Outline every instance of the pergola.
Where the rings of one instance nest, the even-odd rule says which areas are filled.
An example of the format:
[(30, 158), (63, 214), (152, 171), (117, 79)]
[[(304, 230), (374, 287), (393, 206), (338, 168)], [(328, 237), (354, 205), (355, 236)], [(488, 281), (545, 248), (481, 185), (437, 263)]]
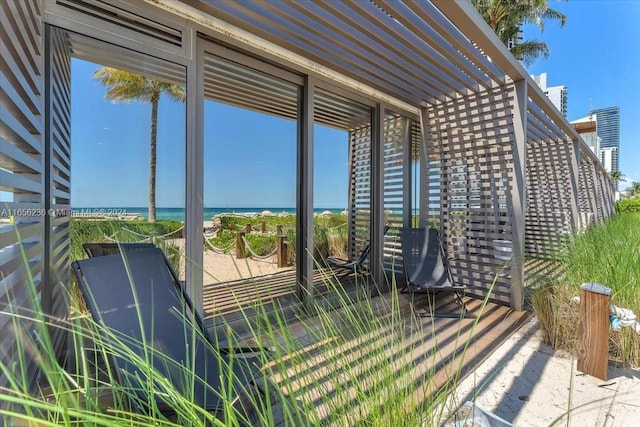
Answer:
[[(482, 297), (492, 288), (492, 300), (521, 310), (525, 256), (545, 256), (557, 249), (572, 230), (605, 220), (613, 214), (613, 184), (597, 158), (466, 0), (295, 1), (135, 0), (28, 0), (1, 2), (2, 38), (0, 189), (11, 197), (2, 207), (14, 213), (14, 224), (0, 223), (0, 304), (29, 308), (34, 304), (26, 288), (33, 282), (45, 312), (62, 319), (69, 313), (63, 290), (69, 283), (69, 217), (47, 215), (53, 209), (70, 209), (70, 57), (75, 56), (135, 71), (144, 68), (121, 50), (126, 48), (150, 56), (154, 77), (187, 82), (186, 257), (192, 261), (186, 273), (187, 286), (195, 295), (202, 291), (202, 233), (203, 221), (202, 104), (206, 98), (297, 120), (297, 278), (308, 299), (314, 297), (311, 281), (314, 262), (308, 249), (313, 247), (313, 172), (314, 122), (349, 130), (351, 144), (350, 221), (351, 250), (355, 252), (366, 241), (371, 241), (371, 273), (375, 282), (384, 283), (391, 266), (397, 263), (398, 246), (392, 235), (384, 237), (384, 225), (410, 226), (416, 205), (421, 226), (436, 225), (441, 230), (457, 281), (470, 287), (470, 294)], [(0, 314), (1, 347), (12, 348), (11, 322)], [(243, 80), (237, 69), (223, 70), (229, 62), (260, 71), (262, 82), (249, 75)], [(13, 358), (11, 350), (1, 356)]]

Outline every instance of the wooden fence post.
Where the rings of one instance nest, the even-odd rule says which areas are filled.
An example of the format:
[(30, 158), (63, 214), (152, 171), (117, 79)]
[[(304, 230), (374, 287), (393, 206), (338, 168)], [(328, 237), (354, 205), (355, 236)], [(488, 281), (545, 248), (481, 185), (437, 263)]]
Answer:
[(277, 239), (277, 262), (278, 268), (282, 268), (288, 266), (288, 255), (287, 251), (288, 249), (286, 243), (286, 236), (280, 235)]
[(577, 369), (584, 373), (606, 381), (608, 364), (608, 343), (610, 323), (609, 316), (609, 309), (611, 289), (596, 283), (586, 283), (581, 286), (580, 301), (581, 322), (579, 336)]
[(262, 233), (266, 233), (266, 221), (262, 221), (261, 226), (261, 231)]
[(236, 257), (237, 259), (241, 259), (245, 258), (245, 245), (244, 241), (245, 231), (239, 231), (238, 233), (237, 231), (236, 246)]
[(245, 230), (247, 234), (250, 234), (252, 231), (252, 225), (249, 223), (247, 223), (245, 227)]

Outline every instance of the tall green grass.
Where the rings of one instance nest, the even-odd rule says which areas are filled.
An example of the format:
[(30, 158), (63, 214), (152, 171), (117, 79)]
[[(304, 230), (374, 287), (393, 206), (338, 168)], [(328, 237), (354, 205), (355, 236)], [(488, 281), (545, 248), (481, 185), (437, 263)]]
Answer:
[[(620, 213), (604, 224), (589, 228), (585, 233), (574, 236), (559, 259), (563, 274), (560, 279), (538, 289), (532, 296), (532, 302), (540, 320), (545, 340), (555, 347), (575, 351), (579, 322), (579, 307), (571, 301), (572, 297), (579, 294), (579, 288), (582, 283), (593, 282), (599, 283), (612, 289), (611, 302), (619, 307), (631, 309), (636, 315), (640, 315), (640, 212)], [(610, 331), (610, 357), (640, 367), (640, 336), (629, 328), (623, 328), (620, 332)]]

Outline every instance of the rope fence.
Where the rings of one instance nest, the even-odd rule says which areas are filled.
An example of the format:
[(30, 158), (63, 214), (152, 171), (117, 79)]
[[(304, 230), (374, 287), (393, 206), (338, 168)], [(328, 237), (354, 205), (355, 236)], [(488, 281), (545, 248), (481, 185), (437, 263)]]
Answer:
[[(612, 330), (616, 331), (620, 331), (622, 327), (631, 327), (636, 333), (640, 335), (640, 323), (636, 315), (632, 310), (619, 307), (612, 303), (609, 306), (609, 318)], [(580, 304), (580, 296), (574, 296), (572, 300), (575, 304)]]
[(210, 240), (204, 232), (203, 234), (205, 243), (213, 252), (221, 254), (225, 254), (231, 249), (235, 246), (235, 241), (225, 248), (219, 248), (213, 245), (210, 241)]
[[(236, 240), (232, 242), (225, 248), (220, 248), (212, 244), (206, 233), (203, 234), (205, 245), (215, 253), (224, 254), (228, 254), (235, 246), (237, 259), (245, 258), (247, 253), (249, 258), (257, 260), (265, 260), (274, 256), (277, 255), (277, 262), (279, 267), (284, 267), (288, 265), (287, 256), (287, 243), (284, 236), (279, 236), (276, 243), (276, 247), (269, 253), (265, 255), (258, 254), (251, 246), (245, 235), (246, 231), (239, 231), (237, 234)], [(262, 233), (252, 233), (258, 235), (265, 235)]]
[(276, 246), (269, 254), (265, 255), (259, 255), (256, 253), (254, 251), (251, 247), (249, 243), (244, 235), (241, 236), (241, 237), (244, 243), (246, 249), (249, 253), (251, 258), (260, 259), (266, 259), (270, 257), (271, 257), (277, 253), (278, 247)]

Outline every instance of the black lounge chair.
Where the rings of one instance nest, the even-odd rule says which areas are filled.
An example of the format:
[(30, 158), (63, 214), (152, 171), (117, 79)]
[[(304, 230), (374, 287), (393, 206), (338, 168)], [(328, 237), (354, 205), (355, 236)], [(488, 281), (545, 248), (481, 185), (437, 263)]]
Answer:
[(83, 249), (88, 256), (91, 257), (109, 255), (116, 254), (122, 252), (129, 252), (139, 250), (143, 250), (152, 249), (156, 247), (153, 243), (83, 243)]
[[(371, 250), (370, 242), (363, 249), (360, 255), (354, 260), (350, 261), (335, 257), (327, 257), (325, 260), (325, 264), (330, 267), (334, 269), (347, 269), (352, 271), (355, 273), (361, 273), (366, 272), (365, 263), (370, 254)], [(390, 227), (386, 225), (384, 229), (383, 235), (387, 235), (386, 234)]]
[(431, 298), (428, 299), (429, 307), (427, 311), (419, 312), (414, 303), (414, 310), (422, 317), (441, 317), (456, 318), (461, 317), (470, 318), (474, 317), (467, 309), (459, 293), (466, 288), (455, 283), (446, 262), (438, 231), (434, 229), (420, 228), (403, 228), (401, 236), (403, 263), (406, 283), (401, 292), (412, 294), (412, 304), (414, 300), (414, 293), (424, 293), (433, 294), (440, 291), (452, 291), (461, 307), (461, 312), (436, 312)]
[[(258, 425), (257, 415), (246, 407), (246, 396), (258, 394), (258, 401), (277, 398), (278, 393), (268, 393), (271, 389), (260, 372), (261, 359), (254, 354), (261, 349), (250, 348), (234, 349), (220, 349), (209, 336), (199, 315), (193, 308), (190, 300), (160, 249), (156, 248), (95, 257), (73, 262), (72, 267), (93, 318), (113, 333), (102, 337), (107, 343), (119, 341), (135, 356), (148, 360), (160, 377), (166, 378), (180, 395), (189, 397), (195, 404), (220, 417), (224, 402), (234, 401), (241, 405), (248, 425)], [(175, 414), (170, 398), (160, 392), (154, 396), (155, 403), (149, 401), (149, 385), (145, 371), (133, 361), (133, 356), (125, 357), (121, 352), (111, 358), (117, 379), (132, 392), (134, 408), (146, 414), (154, 403), (163, 414)], [(289, 402), (274, 402), (271, 406), (273, 414), (282, 414), (283, 408)]]
[(361, 253), (356, 259), (351, 261), (335, 257), (327, 257), (325, 260), (326, 265), (334, 269), (347, 269), (352, 271), (355, 273), (361, 273), (366, 270), (364, 264), (370, 253), (370, 244), (367, 244)]

